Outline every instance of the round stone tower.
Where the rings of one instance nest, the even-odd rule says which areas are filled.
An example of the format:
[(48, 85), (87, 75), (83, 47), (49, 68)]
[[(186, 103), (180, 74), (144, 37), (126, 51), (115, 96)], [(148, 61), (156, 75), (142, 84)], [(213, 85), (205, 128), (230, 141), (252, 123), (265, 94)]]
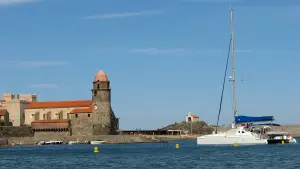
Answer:
[(96, 75), (94, 79), (92, 93), (93, 114), (92, 112), (93, 134), (96, 135), (106, 135), (110, 134), (114, 132), (112, 124), (113, 124), (113, 113), (111, 107), (111, 95), (110, 82), (105, 72), (101, 71), (99, 71)]

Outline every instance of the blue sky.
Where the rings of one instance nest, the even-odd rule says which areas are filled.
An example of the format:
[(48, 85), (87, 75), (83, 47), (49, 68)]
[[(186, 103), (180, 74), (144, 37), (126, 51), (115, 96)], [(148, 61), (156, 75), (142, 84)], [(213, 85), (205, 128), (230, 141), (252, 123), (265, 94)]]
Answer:
[[(229, 5), (228, 0), (88, 0), (0, 0), (0, 69), (2, 73), (0, 92), (29, 93), (37, 93), (39, 101), (91, 99), (92, 81), (98, 70), (105, 70), (111, 82), (112, 92), (112, 103), (115, 113), (120, 117), (121, 129), (133, 129), (137, 128), (152, 129), (183, 120), (187, 112), (195, 113), (209, 123), (216, 123), (224, 69), (229, 39)], [(262, 115), (274, 115), (278, 122), (288, 124), (299, 123), (300, 96), (299, 64), (300, 46), (300, 0), (232, 0), (235, 11), (236, 76), (237, 82), (237, 107), (240, 114), (257, 116)], [(232, 117), (231, 85), (227, 80), (223, 110), (221, 116), (221, 124), (230, 124)]]

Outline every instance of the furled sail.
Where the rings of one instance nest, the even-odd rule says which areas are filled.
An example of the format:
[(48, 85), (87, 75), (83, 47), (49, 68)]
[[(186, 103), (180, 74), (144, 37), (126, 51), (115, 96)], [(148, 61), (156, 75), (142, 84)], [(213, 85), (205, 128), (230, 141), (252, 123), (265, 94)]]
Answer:
[(274, 117), (272, 116), (262, 116), (258, 117), (246, 116), (235, 116), (235, 123), (244, 123), (259, 122), (274, 121)]

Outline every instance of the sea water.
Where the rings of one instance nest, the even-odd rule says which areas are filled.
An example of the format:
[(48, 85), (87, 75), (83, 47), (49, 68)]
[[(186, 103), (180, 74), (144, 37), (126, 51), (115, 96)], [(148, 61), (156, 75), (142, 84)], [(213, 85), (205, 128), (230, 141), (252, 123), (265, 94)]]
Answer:
[[(123, 144), (115, 145), (104, 144), (102, 145), (96, 145), (98, 152), (94, 152), (95, 145), (62, 145), (26, 146), (0, 147), (0, 169), (7, 169), (90, 169), (94, 168), (101, 169), (152, 169), (174, 169), (178, 168), (187, 169), (195, 168), (204, 169), (239, 169), (243, 168), (268, 169), (290, 169), (300, 168), (300, 144), (290, 144), (243, 146), (197, 146), (195, 141), (173, 141), (168, 143)], [(176, 143), (179, 146), (176, 148)]]

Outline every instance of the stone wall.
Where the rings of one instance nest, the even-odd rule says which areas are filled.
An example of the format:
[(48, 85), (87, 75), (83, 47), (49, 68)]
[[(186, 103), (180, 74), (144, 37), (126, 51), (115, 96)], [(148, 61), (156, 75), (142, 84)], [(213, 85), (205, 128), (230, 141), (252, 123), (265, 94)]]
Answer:
[[(107, 135), (87, 136), (66, 136), (60, 135), (55, 138), (55, 140), (66, 142), (71, 141), (77, 141), (83, 142), (86, 140), (92, 141), (95, 140), (103, 140), (110, 144), (118, 143), (122, 144), (123, 143), (132, 143), (151, 142), (155, 142), (155, 140), (148, 140), (138, 136), (134, 136), (114, 135)], [(9, 145), (14, 144), (29, 145), (33, 145), (40, 141), (49, 141), (54, 138), (53, 137), (44, 135), (43, 137), (12, 137), (6, 138), (7, 140)]]
[(64, 138), (65, 137), (70, 136), (70, 131), (51, 131), (47, 132), (43, 131), (44, 132), (36, 131), (34, 134), (34, 138), (35, 140), (44, 141), (56, 140), (60, 138)]
[(91, 135), (93, 134), (92, 127), (92, 114), (90, 113), (79, 113), (77, 114), (69, 114), (69, 118), (71, 119), (71, 131), (72, 135)]
[(8, 140), (4, 138), (0, 138), (0, 146), (3, 145), (7, 145), (8, 144)]
[[(100, 100), (93, 100), (98, 107), (96, 110), (94, 108), (92, 116), (93, 122), (93, 134), (96, 135), (111, 134), (111, 130), (112, 126), (111, 127), (112, 121), (111, 122), (112, 118), (111, 112), (112, 113), (111, 109), (111, 105), (110, 102), (104, 102)], [(99, 98), (103, 97), (103, 91), (100, 91), (99, 94)]]
[(0, 137), (33, 137), (34, 135), (34, 133), (31, 126), (19, 126), (21, 127), (13, 126), (0, 126)]
[(92, 141), (95, 140), (103, 140), (107, 142), (108, 143), (131, 143), (140, 142), (144, 142), (144, 140), (138, 136), (132, 136), (114, 135), (95, 135), (93, 136), (72, 136), (65, 138), (66, 140), (70, 141), (74, 140), (73, 141), (79, 140), (77, 141), (84, 142), (86, 140)]
[(10, 137), (5, 140), (7, 140), (7, 144), (10, 145), (14, 144), (25, 145), (33, 145), (37, 143), (37, 141), (35, 141), (34, 137)]

